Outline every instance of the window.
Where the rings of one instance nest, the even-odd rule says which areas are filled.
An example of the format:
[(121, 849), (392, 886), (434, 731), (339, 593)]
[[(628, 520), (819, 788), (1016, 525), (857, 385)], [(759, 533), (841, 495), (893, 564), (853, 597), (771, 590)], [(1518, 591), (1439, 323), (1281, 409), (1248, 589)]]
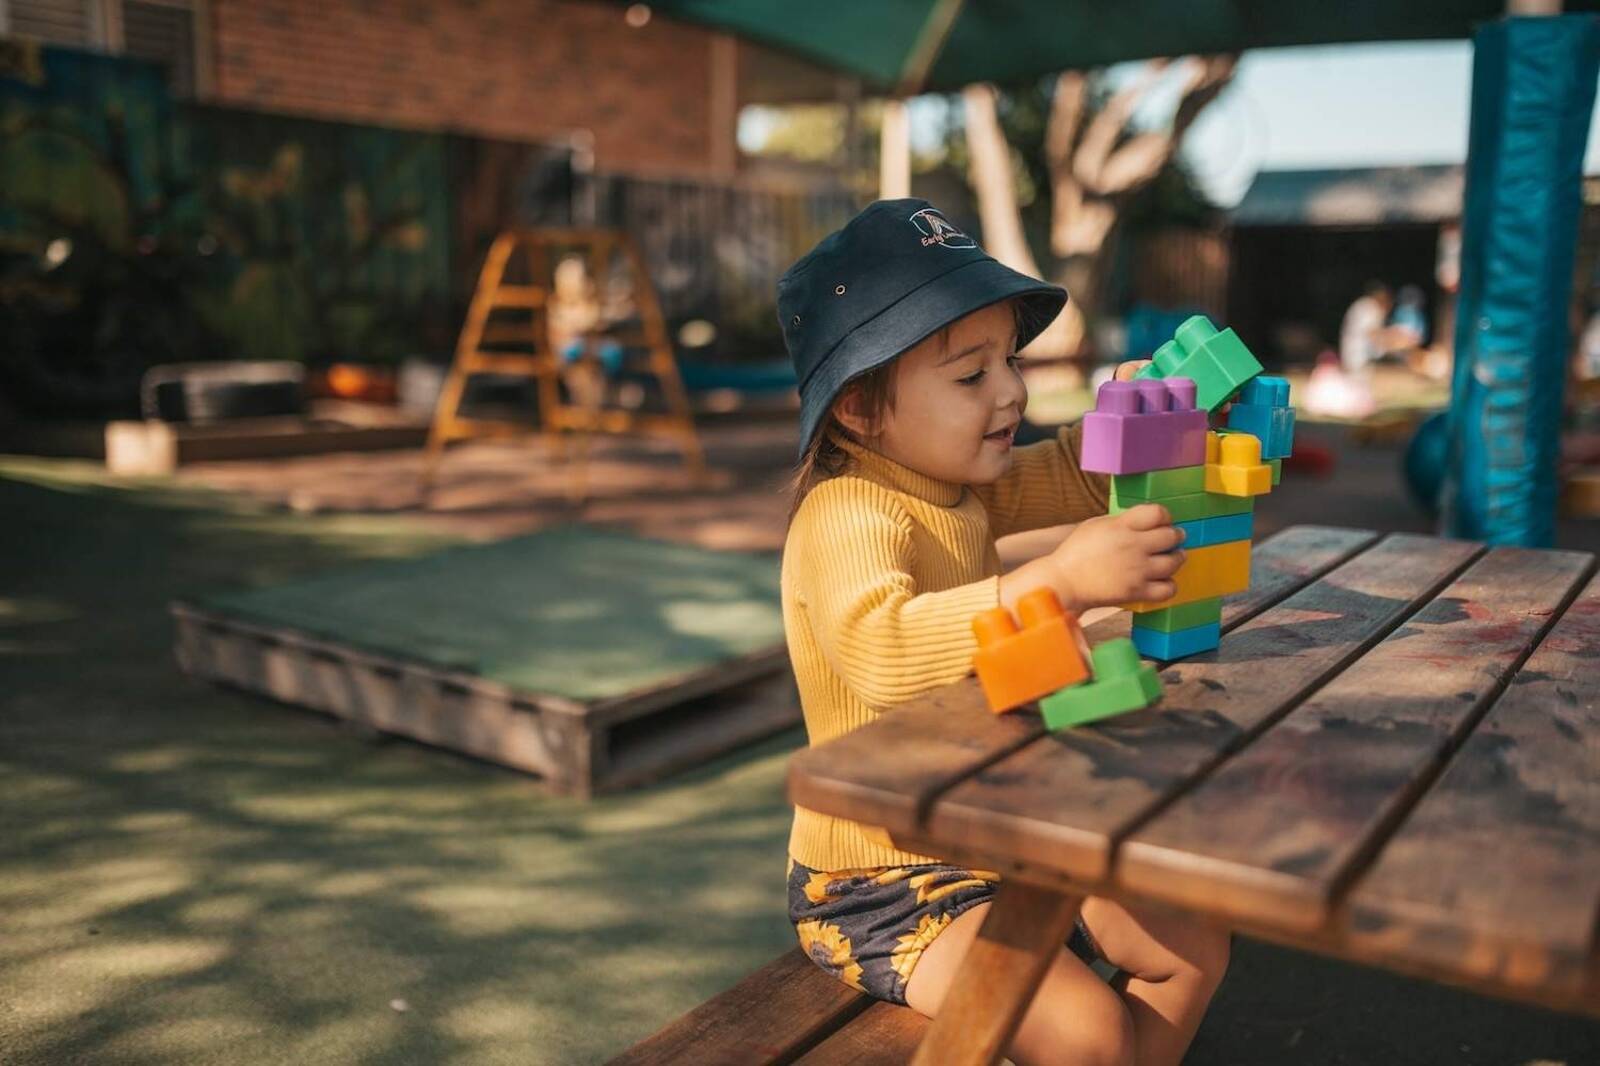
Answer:
[(0, 32), (37, 38), (53, 45), (108, 51), (158, 63), (167, 69), (169, 84), (177, 95), (192, 96), (207, 83), (206, 53), (204, 48), (206, 0), (0, 0)]

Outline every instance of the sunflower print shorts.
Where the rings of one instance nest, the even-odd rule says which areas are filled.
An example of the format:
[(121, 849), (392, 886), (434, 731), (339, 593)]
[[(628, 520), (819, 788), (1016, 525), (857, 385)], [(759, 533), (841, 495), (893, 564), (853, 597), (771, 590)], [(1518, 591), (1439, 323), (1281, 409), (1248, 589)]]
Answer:
[[(886, 1002), (905, 1005), (905, 986), (926, 947), (963, 911), (992, 899), (1000, 881), (997, 873), (942, 864), (926, 864), (821, 872), (791, 861), (788, 879), (788, 911), (803, 950), (819, 967), (848, 985)], [(1103, 959), (1080, 916), (1065, 946), (1089, 965)]]

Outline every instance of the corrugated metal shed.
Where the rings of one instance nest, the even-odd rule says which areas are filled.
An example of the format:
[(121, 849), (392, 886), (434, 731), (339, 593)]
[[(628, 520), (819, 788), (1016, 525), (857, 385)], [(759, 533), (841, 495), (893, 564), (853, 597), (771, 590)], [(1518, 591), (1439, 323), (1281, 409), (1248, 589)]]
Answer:
[(1459, 165), (1420, 166), (1267, 171), (1259, 173), (1241, 202), (1230, 214), (1234, 226), (1360, 226), (1404, 223), (1438, 223), (1460, 217), (1464, 184), (1464, 168)]

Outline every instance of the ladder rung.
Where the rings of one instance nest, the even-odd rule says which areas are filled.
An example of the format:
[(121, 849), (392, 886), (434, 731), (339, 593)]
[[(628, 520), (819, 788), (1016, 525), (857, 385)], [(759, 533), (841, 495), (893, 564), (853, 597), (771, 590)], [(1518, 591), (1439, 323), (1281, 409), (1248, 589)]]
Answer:
[(538, 343), (538, 337), (531, 323), (516, 325), (505, 323), (493, 323), (484, 326), (479, 342), (480, 346), (485, 345), (515, 343), (528, 345)]
[(444, 440), (454, 440), (536, 435), (544, 432), (537, 423), (506, 419), (482, 418), (457, 415), (443, 433)]
[(546, 357), (515, 353), (505, 353), (487, 352), (480, 349), (463, 356), (460, 361), (460, 368), (467, 373), (488, 373), (512, 375), (538, 376), (551, 372), (554, 368), (553, 362)]
[(489, 299), (490, 306), (496, 308), (503, 307), (538, 308), (544, 306), (546, 299), (545, 290), (534, 286), (502, 285), (491, 291)]

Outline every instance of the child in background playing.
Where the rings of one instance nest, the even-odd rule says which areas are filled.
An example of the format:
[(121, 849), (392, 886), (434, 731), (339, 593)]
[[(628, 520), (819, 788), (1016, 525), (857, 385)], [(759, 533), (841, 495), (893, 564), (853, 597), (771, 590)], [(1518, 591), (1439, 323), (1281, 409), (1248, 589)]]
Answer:
[[(1078, 428), (1026, 449), (1011, 446), (1027, 400), (1016, 353), (1060, 312), (1066, 293), (1001, 266), (924, 200), (877, 201), (793, 266), (778, 284), (780, 319), (802, 388), (801, 459), (781, 578), (785, 627), (811, 744), (832, 740), (917, 695), (967, 676), (975, 646), (972, 616), (1045, 585), (1072, 611), (1172, 596), (1182, 537), (1163, 507), (1147, 504), (1107, 518), (1107, 483), (1080, 470)], [(931, 1016), (937, 1011), (993, 898), (999, 876), (898, 850), (882, 834), (855, 823), (797, 808), (790, 840), (789, 911), (803, 947), (820, 966), (856, 988)], [(1227, 966), (1228, 937), (1216, 929), (1090, 897), (1069, 942), (1053, 961), (1008, 1053), (1021, 1066), (1047, 1062), (1173, 1064), (1179, 1063)], [(995, 537), (1067, 522), (1080, 523), (1052, 550), (1001, 575)], [(1087, 965), (1100, 959), (1122, 971), (1110, 986)]]

